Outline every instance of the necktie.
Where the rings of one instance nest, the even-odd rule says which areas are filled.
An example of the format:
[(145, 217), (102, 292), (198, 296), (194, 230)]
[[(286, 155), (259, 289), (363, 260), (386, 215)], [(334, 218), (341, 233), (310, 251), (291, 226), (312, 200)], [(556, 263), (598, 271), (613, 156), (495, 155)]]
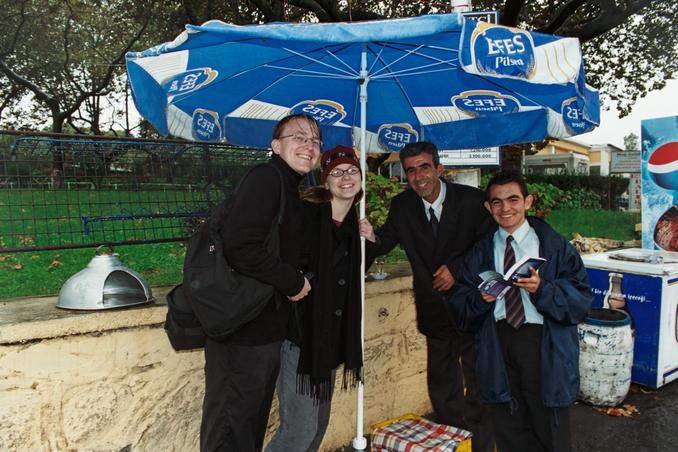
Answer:
[[(504, 295), (506, 320), (513, 328), (519, 328), (525, 321), (525, 314), (519, 287), (513, 287)], [(511, 266), (515, 264), (515, 253), (511, 244), (514, 239), (509, 235), (506, 240), (506, 246), (504, 258), (504, 272), (506, 272)]]
[(437, 238), (438, 234), (439, 221), (438, 220), (435, 214), (435, 212), (432, 206), (430, 207), (429, 208), (430, 220), (429, 220), (433, 234), (434, 238)]

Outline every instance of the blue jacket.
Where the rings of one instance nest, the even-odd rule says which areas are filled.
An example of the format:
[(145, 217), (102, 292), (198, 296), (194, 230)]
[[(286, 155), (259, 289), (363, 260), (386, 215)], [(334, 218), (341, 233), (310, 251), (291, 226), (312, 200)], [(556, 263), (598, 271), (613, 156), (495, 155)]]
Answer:
[[(542, 399), (545, 407), (566, 407), (575, 402), (579, 389), (579, 350), (577, 324), (583, 321), (590, 309), (593, 298), (583, 263), (576, 249), (542, 220), (528, 216), (528, 222), (534, 229), (540, 241), (540, 256), (548, 260), (539, 270), (541, 282), (536, 293), (531, 295), (531, 301), (544, 319), (540, 356), (541, 360)], [(462, 269), (458, 274), (453, 293), (448, 303), (460, 327), (467, 330), (476, 332), (476, 373), (480, 399), (486, 403), (502, 403), (512, 400), (493, 313), (495, 303), (488, 303), (483, 300), (477, 287), (481, 280), (478, 274), (486, 270), (494, 270), (493, 232), (477, 242), (467, 256)]]

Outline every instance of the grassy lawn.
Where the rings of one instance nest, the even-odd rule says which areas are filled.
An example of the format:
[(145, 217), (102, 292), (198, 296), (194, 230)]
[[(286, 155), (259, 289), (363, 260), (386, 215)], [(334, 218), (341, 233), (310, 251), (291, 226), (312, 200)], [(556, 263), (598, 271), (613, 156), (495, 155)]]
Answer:
[(205, 210), (205, 192), (193, 190), (146, 191), (142, 190), (23, 190), (0, 190), (0, 245), (7, 248), (27, 246), (58, 246), (71, 244), (117, 242), (125, 240), (140, 240), (173, 238), (187, 235), (193, 220), (190, 216), (192, 212)]
[(636, 239), (635, 225), (641, 222), (640, 212), (629, 212), (585, 209), (580, 210), (553, 210), (547, 220), (552, 227), (569, 240), (572, 239), (572, 234), (576, 232), (585, 237), (594, 237), (628, 241)]
[[(94, 255), (94, 249), (66, 250), (16, 253), (0, 255), (0, 299), (24, 296), (57, 294), (65, 281), (78, 271), (84, 268)], [(640, 214), (615, 211), (583, 210), (569, 211), (552, 211), (548, 221), (555, 229), (570, 240), (574, 231), (584, 236), (628, 240), (635, 239), (634, 225), (640, 221)], [(185, 251), (185, 246), (180, 243), (162, 243), (158, 244), (121, 246), (114, 248), (119, 254), (123, 264), (141, 273), (151, 285), (171, 285), (180, 281)], [(382, 259), (388, 263), (406, 260), (405, 252), (398, 246)]]
[[(0, 255), (0, 299), (27, 296), (57, 294), (68, 278), (84, 268), (94, 255), (94, 249), (72, 249), (66, 250), (16, 253)], [(161, 243), (155, 244), (120, 246), (114, 249), (120, 256), (122, 264), (142, 274), (150, 285), (171, 285), (180, 281), (185, 249), (185, 245), (178, 243)]]

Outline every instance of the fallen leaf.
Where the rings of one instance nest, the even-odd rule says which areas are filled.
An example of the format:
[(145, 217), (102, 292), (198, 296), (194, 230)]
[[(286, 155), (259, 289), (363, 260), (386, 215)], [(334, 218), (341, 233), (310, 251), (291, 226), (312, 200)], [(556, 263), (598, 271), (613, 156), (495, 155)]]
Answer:
[(635, 413), (639, 413), (638, 409), (633, 405), (625, 404), (619, 407), (606, 407), (594, 406), (593, 409), (597, 411), (613, 417), (631, 417)]
[(31, 260), (35, 260), (40, 259), (40, 256), (38, 255), (32, 255), (31, 258)]
[(0, 255), (0, 262), (2, 262), (6, 260), (13, 259), (15, 258), (15, 255)]
[(63, 263), (59, 261), (55, 260), (48, 265), (48, 270), (50, 270), (52, 269), (63, 265)]
[(20, 270), (24, 267), (23, 266), (21, 263), (17, 263), (13, 265), (12, 268), (16, 270)]
[(27, 236), (23, 236), (19, 235), (18, 238), (19, 243), (23, 245), (29, 245), (34, 243), (34, 241), (33, 237)]

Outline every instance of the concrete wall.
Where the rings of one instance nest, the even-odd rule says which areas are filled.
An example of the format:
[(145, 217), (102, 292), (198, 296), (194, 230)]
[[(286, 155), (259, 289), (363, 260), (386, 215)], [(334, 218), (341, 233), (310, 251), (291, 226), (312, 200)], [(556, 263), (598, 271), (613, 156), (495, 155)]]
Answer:
[[(0, 450), (35, 451), (77, 450), (108, 451), (183, 451), (198, 450), (199, 425), (203, 390), (203, 351), (175, 353), (170, 347), (162, 328), (166, 307), (162, 301), (147, 307), (109, 311), (89, 312), (62, 311), (55, 308), (56, 298), (40, 298), (5, 301), (0, 302)], [(408, 412), (424, 414), (432, 410), (426, 394), (424, 338), (416, 331), (410, 279), (401, 268), (397, 277), (367, 283), (365, 374), (365, 430), (374, 423)], [(354, 435), (356, 393), (337, 391), (335, 395), (330, 426), (321, 450), (331, 450), (349, 444)], [(277, 423), (277, 409), (275, 402), (269, 425), (269, 437)], [(157, 300), (164, 300), (165, 290), (155, 289)]]

